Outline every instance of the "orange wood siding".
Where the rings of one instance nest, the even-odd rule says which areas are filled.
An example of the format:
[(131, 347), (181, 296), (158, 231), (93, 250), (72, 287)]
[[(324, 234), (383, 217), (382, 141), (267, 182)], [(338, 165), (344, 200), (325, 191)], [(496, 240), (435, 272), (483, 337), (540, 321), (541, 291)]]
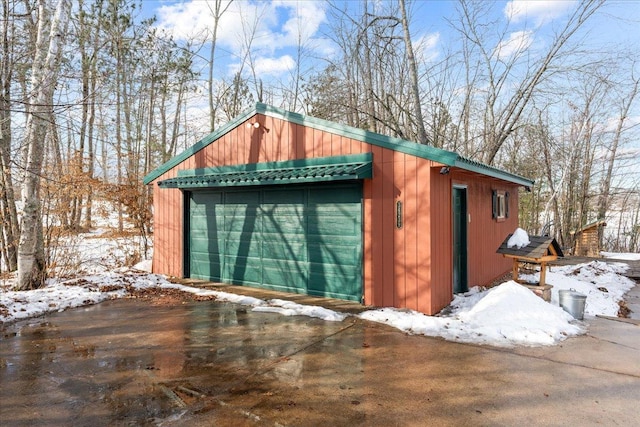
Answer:
[(450, 174), (440, 174), (440, 167), (434, 167), (430, 169), (431, 181), (431, 205), (430, 209), (431, 215), (431, 244), (432, 266), (430, 271), (432, 284), (432, 299), (428, 310), (432, 313), (436, 313), (449, 304), (453, 295), (452, 286), (452, 272), (453, 266), (452, 255), (453, 251), (452, 246), (452, 183)]
[[(471, 221), (468, 225), (468, 281), (469, 287), (487, 285), (502, 275), (510, 271), (512, 265), (512, 261), (495, 252), (508, 234), (513, 233), (518, 226), (518, 186), (477, 174), (453, 171), (453, 184), (467, 185), (467, 208)], [(498, 220), (492, 218), (492, 190), (509, 191), (509, 218)]]
[[(157, 181), (174, 177), (178, 170), (240, 164), (269, 162), (373, 152), (373, 179), (363, 181), (363, 283), (364, 303), (368, 305), (404, 307), (430, 314), (438, 312), (452, 300), (451, 189), (453, 184), (468, 185), (468, 208), (472, 218), (469, 230), (469, 285), (485, 284), (509, 269), (510, 263), (494, 252), (506, 235), (517, 227), (517, 187), (499, 186), (501, 181), (489, 179), (477, 174), (452, 173), (448, 175), (439, 175), (440, 165), (434, 162), (267, 116), (258, 114), (227, 133), (157, 179), (154, 184), (154, 248), (153, 271), (179, 277), (183, 275), (183, 194), (179, 189), (158, 189)], [(510, 191), (510, 218), (501, 224), (491, 219), (491, 192), (493, 188)], [(396, 228), (396, 204), (402, 202), (402, 228)], [(260, 123), (260, 127), (246, 126), (256, 122)]]
[(152, 264), (152, 271), (172, 276), (179, 277), (183, 276), (183, 198), (182, 193), (178, 190), (170, 190), (160, 189), (157, 185), (157, 181), (174, 177), (176, 173), (175, 169), (164, 174), (153, 184), (154, 224), (154, 250)]

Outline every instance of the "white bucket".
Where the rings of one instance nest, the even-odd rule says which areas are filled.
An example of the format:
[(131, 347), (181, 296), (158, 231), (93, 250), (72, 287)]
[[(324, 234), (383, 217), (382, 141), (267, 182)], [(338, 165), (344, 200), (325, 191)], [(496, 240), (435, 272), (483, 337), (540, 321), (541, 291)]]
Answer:
[(570, 314), (577, 320), (583, 320), (584, 314), (584, 310), (587, 296), (574, 290), (573, 288), (569, 290), (559, 290), (559, 303), (562, 308)]

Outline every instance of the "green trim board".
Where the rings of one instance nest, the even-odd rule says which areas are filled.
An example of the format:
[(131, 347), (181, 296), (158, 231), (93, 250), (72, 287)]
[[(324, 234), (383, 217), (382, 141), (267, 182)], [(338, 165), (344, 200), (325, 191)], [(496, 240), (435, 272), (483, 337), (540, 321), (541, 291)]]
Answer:
[(288, 161), (238, 165), (180, 171), (178, 177), (161, 181), (157, 184), (162, 188), (172, 188), (191, 189), (239, 186), (268, 185), (353, 180), (373, 178), (372, 152), (357, 155), (329, 157)]
[(324, 131), (395, 151), (438, 162), (447, 165), (478, 173), (527, 187), (532, 186), (535, 182), (524, 177), (487, 165), (467, 159), (454, 152), (448, 151), (398, 138), (391, 137), (341, 124), (288, 111), (261, 103), (256, 103), (252, 109), (240, 115), (219, 129), (198, 142), (193, 146), (170, 160), (145, 176), (144, 183), (148, 184), (195, 153), (216, 140), (254, 115), (260, 114), (319, 130)]

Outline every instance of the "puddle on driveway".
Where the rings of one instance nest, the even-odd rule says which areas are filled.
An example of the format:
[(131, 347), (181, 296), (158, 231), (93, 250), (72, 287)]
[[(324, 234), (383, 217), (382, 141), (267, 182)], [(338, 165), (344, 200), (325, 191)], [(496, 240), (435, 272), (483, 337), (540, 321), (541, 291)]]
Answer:
[[(270, 313), (252, 313), (248, 307), (207, 301), (183, 303), (172, 306), (159, 306), (136, 300), (117, 300), (5, 326), (0, 333), (0, 416), (3, 425), (93, 425), (99, 424), (118, 425), (155, 425), (163, 421), (180, 420), (185, 413), (210, 413), (214, 420), (219, 408), (227, 406), (225, 396), (244, 394), (244, 380), (270, 369), (275, 363), (340, 330), (346, 325), (302, 317), (292, 318)], [(274, 377), (292, 384), (298, 384), (302, 368), (290, 359), (273, 370)]]
[[(546, 352), (561, 353), (563, 348), (517, 352), (451, 343), (442, 340), (403, 334), (389, 327), (348, 318), (342, 322), (329, 322), (300, 316), (288, 317), (272, 313), (255, 313), (245, 306), (207, 301), (155, 305), (151, 300), (125, 299), (68, 311), (0, 327), (0, 426), (151, 426), (263, 426), (350, 425), (373, 426), (404, 425), (512, 425), (535, 419), (541, 423), (590, 425), (615, 423), (632, 425), (637, 420), (630, 410), (640, 397), (640, 379), (632, 376), (543, 359)], [(567, 353), (576, 353), (568, 342)]]

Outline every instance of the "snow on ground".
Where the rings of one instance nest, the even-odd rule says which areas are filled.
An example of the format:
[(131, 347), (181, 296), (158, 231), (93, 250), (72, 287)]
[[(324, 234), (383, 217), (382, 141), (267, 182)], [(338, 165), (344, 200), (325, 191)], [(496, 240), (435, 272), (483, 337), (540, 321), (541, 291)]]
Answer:
[(640, 260), (640, 253), (621, 253), (605, 252), (601, 252), (601, 255), (605, 258), (623, 260)]
[[(590, 316), (601, 315), (615, 316), (619, 308), (618, 303), (634, 285), (632, 281), (620, 275), (625, 264), (609, 264), (602, 262), (592, 262), (588, 264), (553, 268), (547, 274), (547, 282), (553, 286), (551, 303), (547, 303), (512, 280), (487, 290), (474, 288), (468, 293), (456, 295), (450, 306), (438, 316), (428, 316), (411, 310), (387, 308), (365, 311), (358, 316), (363, 319), (388, 324), (408, 333), (440, 337), (453, 341), (499, 346), (528, 346), (553, 345), (569, 337), (585, 333)], [(101, 237), (97, 230), (68, 243), (68, 253), (78, 257), (71, 265), (77, 265), (76, 274), (70, 277), (64, 274), (49, 280), (42, 290), (11, 292), (16, 277), (0, 279), (0, 323), (34, 317), (79, 306), (98, 303), (109, 299), (124, 298), (144, 289), (170, 289), (190, 293), (196, 296), (251, 306), (255, 312), (271, 312), (289, 316), (298, 315), (315, 317), (328, 321), (341, 321), (350, 316), (316, 306), (302, 305), (280, 299), (264, 300), (242, 295), (190, 287), (170, 282), (163, 276), (150, 273), (151, 261), (144, 261), (133, 267), (122, 267), (124, 260), (141, 247), (139, 239), (132, 236), (115, 239)], [(558, 305), (558, 293), (559, 289), (573, 289), (586, 295), (585, 322), (576, 321)], [(538, 273), (521, 277), (535, 283), (538, 279)]]
[[(585, 314), (587, 318), (598, 314), (613, 316), (617, 315), (618, 302), (628, 290), (633, 287), (633, 282), (619, 274), (623, 266), (601, 262), (573, 266), (555, 267), (547, 274), (547, 281), (554, 286), (551, 303), (547, 303), (527, 289), (510, 280), (486, 291), (475, 288), (465, 294), (456, 295), (445, 315), (429, 316), (411, 310), (388, 308), (365, 311), (358, 316), (363, 319), (388, 324), (408, 333), (441, 337), (447, 340), (507, 347), (520, 345), (525, 346), (553, 345), (569, 337), (585, 333), (588, 324), (576, 321), (558, 305), (558, 289), (573, 289), (587, 295)], [(146, 261), (131, 268), (120, 268), (112, 271), (61, 281), (51, 280), (44, 289), (18, 292), (6, 290), (0, 292), (0, 322), (8, 322), (37, 316), (78, 306), (93, 304), (109, 299), (126, 297), (133, 291), (148, 288), (173, 289), (204, 297), (212, 297), (217, 300), (252, 306), (254, 311), (279, 313), (287, 316), (299, 315), (315, 317), (328, 321), (343, 321), (348, 315), (316, 306), (302, 305), (280, 299), (264, 300), (246, 296), (186, 286), (169, 282), (165, 277), (149, 273), (150, 262)], [(522, 277), (533, 281), (538, 280), (536, 274)]]
[[(594, 261), (587, 264), (551, 267), (546, 275), (546, 282), (553, 286), (551, 304), (559, 305), (559, 291), (572, 289), (587, 296), (584, 313), (588, 316), (604, 315), (609, 316), (617, 316), (619, 308), (618, 302), (622, 300), (625, 294), (636, 285), (631, 279), (620, 275), (628, 267), (622, 263), (609, 264), (601, 261)], [(522, 280), (538, 283), (539, 279), (539, 273), (527, 275), (521, 275)]]

